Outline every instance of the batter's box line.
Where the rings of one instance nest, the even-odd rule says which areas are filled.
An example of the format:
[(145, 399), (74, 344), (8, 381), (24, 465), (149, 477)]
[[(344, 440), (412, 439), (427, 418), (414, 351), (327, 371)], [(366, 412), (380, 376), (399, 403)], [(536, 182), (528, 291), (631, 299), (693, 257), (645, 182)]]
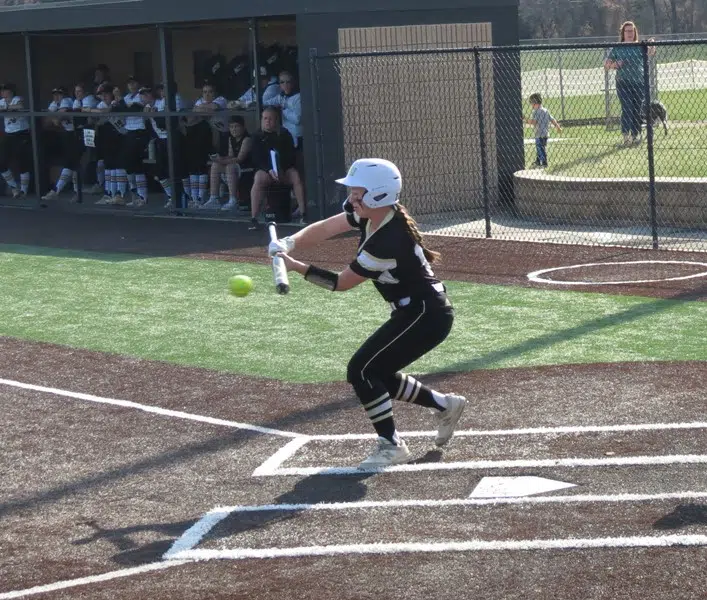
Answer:
[(62, 397), (125, 408), (136, 409), (143, 412), (218, 426), (226, 427), (268, 435), (290, 438), (301, 438), (302, 434), (233, 421), (167, 409), (135, 402), (99, 396), (32, 384), (0, 378), (0, 385), (31, 391), (46, 393)]
[[(527, 460), (440, 462), (414, 463), (372, 470), (368, 472), (411, 472), (416, 471), (502, 469), (563, 467), (634, 466), (643, 465), (694, 464), (707, 463), (707, 455), (674, 455), (672, 456), (647, 456)], [(284, 463), (292, 458), (302, 448), (311, 441), (342, 441), (376, 439), (376, 434), (333, 434), (323, 435), (301, 436), (291, 440), (252, 472), (252, 477), (273, 476), (350, 475), (363, 472), (355, 467), (282, 467)], [(511, 436), (516, 435), (546, 435), (599, 433), (701, 429), (707, 428), (707, 422), (692, 422), (690, 423), (658, 423), (592, 426), (543, 427), (508, 430), (469, 430), (456, 432), (455, 437)], [(433, 437), (436, 431), (413, 431), (401, 433), (401, 437)]]
[(413, 553), (468, 552), (498, 551), (581, 550), (615, 548), (636, 548), (701, 547), (707, 546), (707, 535), (667, 535), (665, 536), (632, 536), (628, 537), (541, 539), (490, 541), (473, 540), (458, 542), (419, 542), (352, 544), (295, 547), (287, 548), (246, 548), (215, 550), (208, 549), (184, 551), (176, 554), (168, 560), (193, 560), (198, 561), (220, 559), (240, 560), (249, 559), (299, 558), (303, 557), (349, 555), (369, 555)]
[(336, 503), (218, 506), (211, 510), (178, 538), (163, 556), (163, 560), (195, 560), (294, 557), (343, 554), (371, 554), (382, 553), (541, 549), (669, 546), (678, 545), (707, 545), (707, 536), (654, 536), (589, 539), (523, 540), (490, 542), (474, 540), (458, 543), (433, 543), (359, 544), (328, 546), (308, 546), (292, 548), (280, 548), (201, 550), (196, 548), (214, 527), (232, 514), (247, 513), (370, 510), (375, 509), (426, 508), (443, 509), (449, 507), (521, 505), (560, 505), (586, 503), (619, 503), (684, 500), (700, 501), (707, 498), (707, 491), (666, 492), (665, 493), (596, 495), (585, 494), (525, 497), (448, 499), (444, 500), (423, 499), (340, 502)]

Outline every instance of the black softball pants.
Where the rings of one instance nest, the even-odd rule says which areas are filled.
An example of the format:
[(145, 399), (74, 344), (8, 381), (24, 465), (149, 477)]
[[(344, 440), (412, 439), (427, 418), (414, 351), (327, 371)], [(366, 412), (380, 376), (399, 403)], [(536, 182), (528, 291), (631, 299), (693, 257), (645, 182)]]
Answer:
[(137, 130), (128, 130), (124, 137), (122, 161), (126, 169), (129, 174), (146, 174), (146, 169), (143, 161), (146, 156), (147, 147), (150, 138), (146, 129), (139, 129)]
[(353, 387), (367, 414), (379, 435), (389, 437), (394, 430), (392, 415), (392, 399), (414, 401), (417, 395), (429, 396), (431, 392), (416, 382), (415, 394), (403, 392), (404, 385), (410, 379), (401, 370), (437, 346), (448, 336), (454, 321), (454, 310), (444, 294), (412, 301), (408, 305), (394, 309), (389, 320), (370, 336), (349, 361), (347, 369), (347, 380)]
[(0, 171), (7, 171), (10, 167), (13, 160), (16, 161), (21, 173), (26, 173), (32, 171), (33, 162), (31, 137), (29, 131), (22, 131), (18, 132), (5, 134), (0, 140)]

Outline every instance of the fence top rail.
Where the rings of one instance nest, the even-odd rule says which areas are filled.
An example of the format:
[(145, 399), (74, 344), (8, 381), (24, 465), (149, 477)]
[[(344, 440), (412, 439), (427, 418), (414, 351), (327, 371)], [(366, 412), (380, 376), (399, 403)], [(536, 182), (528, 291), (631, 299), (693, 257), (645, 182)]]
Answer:
[[(501, 53), (524, 52), (538, 50), (546, 51), (557, 50), (576, 50), (605, 49), (612, 48), (621, 43), (618, 40), (612, 43), (564, 44), (551, 44), (500, 46), (475, 46), (447, 48), (394, 50), (383, 50), (356, 52), (338, 52), (320, 55), (315, 50), (310, 54), (315, 58), (326, 58), (337, 59), (342, 58), (396, 56), (435, 55), (440, 54), (457, 54), (503, 52)], [(627, 45), (659, 47), (670, 46), (684, 46), (707, 45), (707, 38), (685, 40), (661, 40), (649, 41), (645, 40)]]

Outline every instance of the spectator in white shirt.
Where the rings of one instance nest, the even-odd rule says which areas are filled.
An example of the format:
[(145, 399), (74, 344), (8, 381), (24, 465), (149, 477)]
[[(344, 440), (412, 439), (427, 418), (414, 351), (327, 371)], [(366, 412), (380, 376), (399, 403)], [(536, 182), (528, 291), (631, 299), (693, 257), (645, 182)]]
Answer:
[[(29, 186), (31, 169), (33, 161), (30, 131), (30, 122), (28, 117), (20, 116), (18, 112), (26, 110), (22, 96), (17, 96), (17, 90), (15, 85), (11, 83), (5, 83), (0, 88), (0, 112), (4, 113), (4, 127), (5, 135), (0, 138), (0, 173), (7, 184), (12, 190), (13, 198), (20, 199), (27, 195)], [(11, 169), (11, 162), (16, 160), (20, 171), (20, 185), (18, 186)]]

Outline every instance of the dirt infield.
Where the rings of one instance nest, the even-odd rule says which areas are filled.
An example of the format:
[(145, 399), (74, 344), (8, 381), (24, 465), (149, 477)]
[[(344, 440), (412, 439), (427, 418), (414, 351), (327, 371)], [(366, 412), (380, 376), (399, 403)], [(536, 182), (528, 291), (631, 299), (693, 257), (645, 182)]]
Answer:
[[(364, 456), (372, 442), (370, 425), (347, 383), (297, 384), (293, 384), (0, 337), (0, 412), (3, 416), (0, 500), (0, 600), (11, 592), (87, 577), (92, 579), (30, 592), (36, 598), (351, 599), (402, 597), (412, 599), (686, 599), (705, 597), (705, 547), (642, 547), (636, 540), (707, 535), (707, 425), (703, 414), (707, 362), (571, 365), (434, 374), (421, 378), (439, 389), (465, 394), (472, 401), (459, 426), (466, 431), (441, 452), (427, 435), (436, 426), (425, 409), (396, 404), (396, 420), (415, 457), (409, 471), (341, 476)], [(6, 210), (0, 220), (1, 243), (90, 251), (265, 262), (266, 232), (250, 232), (240, 223)], [(567, 287), (529, 282), (528, 272), (587, 263), (657, 260), (707, 262), (704, 255), (431, 237), (430, 245), (444, 254), (438, 273), (445, 279), (556, 289)], [(469, 496), (485, 476), (543, 476), (575, 486), (548, 497), (475, 501)], [(707, 277), (648, 284), (580, 286), (580, 290), (707, 301)], [(162, 556), (212, 509), (226, 506), (232, 511), (195, 541), (190, 549), (222, 553), (222, 560), (163, 564)], [(696, 273), (692, 266), (661, 265), (561, 273), (556, 279), (678, 277)], [(350, 261), (356, 241), (346, 235), (301, 256), (337, 268)], [(291, 556), (265, 560), (248, 555), (255, 550), (282, 552), (300, 548)], [(367, 555), (360, 549), (398, 543), (400, 551)], [(457, 552), (444, 544), (478, 542), (476, 549)], [(544, 549), (521, 544), (541, 540), (558, 544)], [(106, 582), (96, 578), (105, 573), (119, 574)], [(292, 441), (301, 442), (292, 452), (283, 452)], [(335, 503), (325, 510), (311, 509), (321, 503)], [(577, 546), (584, 539), (599, 546)]]

